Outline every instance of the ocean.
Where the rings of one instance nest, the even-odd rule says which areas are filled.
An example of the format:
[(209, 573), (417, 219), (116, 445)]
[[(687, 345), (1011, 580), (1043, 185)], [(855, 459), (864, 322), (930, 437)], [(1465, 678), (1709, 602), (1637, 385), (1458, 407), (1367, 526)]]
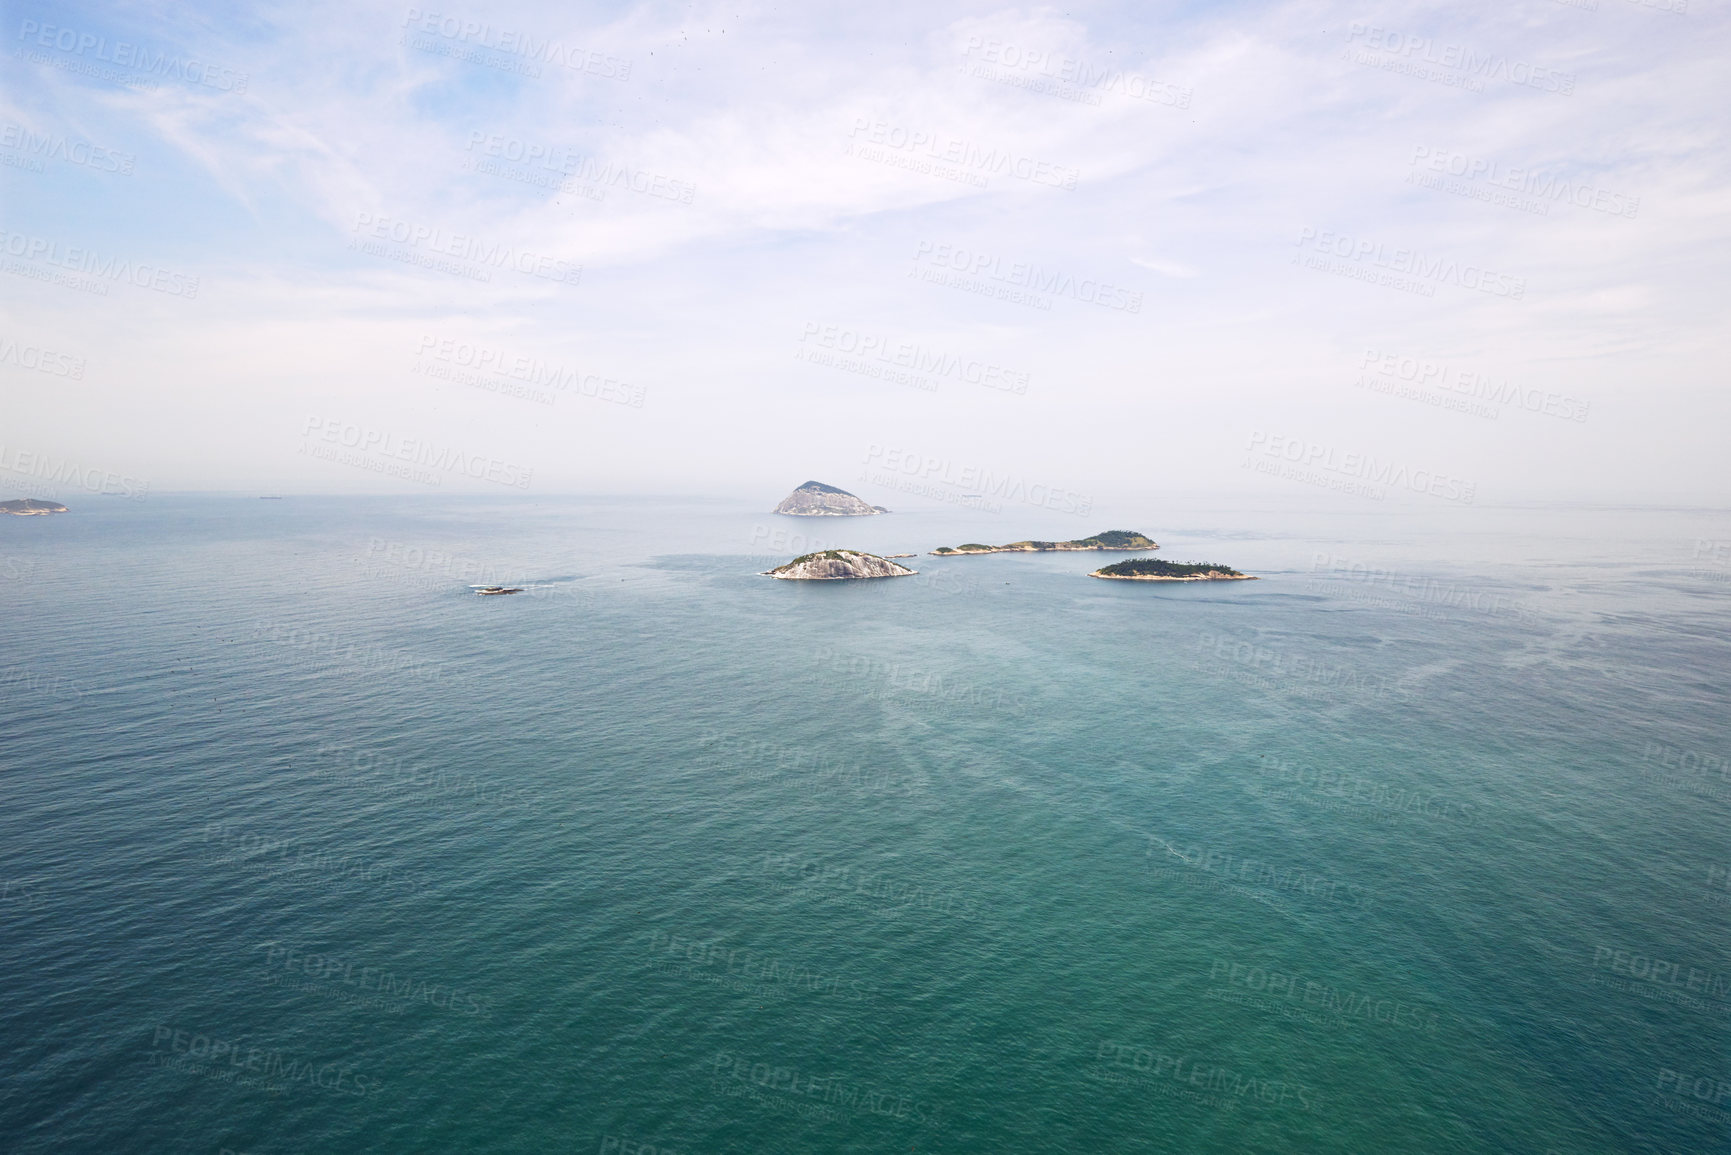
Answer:
[[(1190, 501), (1088, 517), (940, 507), (854, 521), (779, 518), (721, 499), (159, 496), (82, 500), (65, 516), (1, 519), (0, 805), (0, 1146), (15, 1152), (582, 1152), (627, 1155), (829, 1152), (1697, 1152), (1731, 1149), (1731, 710), (1731, 518), (1724, 511), (1583, 509), (1305, 510)], [(1096, 582), (1085, 574), (1122, 554), (924, 556), (935, 546), (1116, 530), (1146, 531), (1169, 560), (1231, 564), (1258, 582), (1171, 584)], [(915, 577), (864, 583), (778, 583), (759, 572), (811, 548), (914, 552)], [(472, 585), (524, 584), (513, 597), (474, 597)]]

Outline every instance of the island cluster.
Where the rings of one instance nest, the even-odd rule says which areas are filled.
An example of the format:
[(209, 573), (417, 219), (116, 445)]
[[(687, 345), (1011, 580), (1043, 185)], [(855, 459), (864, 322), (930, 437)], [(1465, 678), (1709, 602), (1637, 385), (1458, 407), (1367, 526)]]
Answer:
[[(764, 574), (784, 580), (821, 581), (871, 579), (914, 575), (918, 572), (882, 556), (857, 550), (833, 549), (805, 554)], [(1137, 552), (1158, 550), (1158, 543), (1138, 531), (1110, 530), (1085, 538), (1066, 541), (1023, 540), (1001, 545), (969, 543), (932, 550), (931, 556), (949, 557), (1007, 553), (1068, 552)], [(1173, 582), (1257, 580), (1231, 567), (1209, 562), (1177, 563), (1144, 556), (1105, 566), (1087, 576), (1108, 580)], [(815, 481), (807, 481), (772, 511), (786, 516), (869, 516), (890, 512), (841, 489)], [(889, 557), (902, 558), (913, 554), (896, 554)]]

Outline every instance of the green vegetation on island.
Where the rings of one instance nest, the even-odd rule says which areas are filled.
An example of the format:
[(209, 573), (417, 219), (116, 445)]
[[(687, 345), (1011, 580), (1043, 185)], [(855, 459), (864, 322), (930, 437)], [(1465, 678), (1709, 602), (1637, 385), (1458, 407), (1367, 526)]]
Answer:
[(1257, 580), (1230, 567), (1213, 563), (1177, 563), (1151, 558), (1140, 558), (1113, 564), (1090, 573), (1091, 577), (1125, 580), (1174, 581), (1225, 580)]
[(1061, 542), (1025, 540), (997, 546), (969, 542), (958, 547), (940, 547), (932, 552), (934, 556), (947, 556), (1009, 552), (1108, 551), (1132, 551), (1158, 549), (1157, 543), (1139, 532), (1111, 530), (1087, 538)]
[(812, 480), (799, 486), (771, 512), (791, 516), (866, 516), (890, 512), (882, 507), (872, 505), (845, 490)]

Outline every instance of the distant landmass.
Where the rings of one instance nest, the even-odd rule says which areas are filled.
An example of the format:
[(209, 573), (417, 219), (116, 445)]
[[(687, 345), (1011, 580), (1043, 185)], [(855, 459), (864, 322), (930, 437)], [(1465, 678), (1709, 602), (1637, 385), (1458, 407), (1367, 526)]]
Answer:
[(890, 512), (882, 507), (873, 506), (847, 491), (813, 480), (798, 487), (771, 512), (791, 516), (866, 516)]
[(1158, 549), (1157, 543), (1139, 532), (1114, 530), (1101, 533), (1088, 538), (1061, 542), (1027, 540), (995, 546), (969, 542), (957, 547), (941, 547), (931, 552), (935, 556), (1013, 552), (1095, 551), (1133, 551)]
[(917, 572), (880, 556), (851, 550), (828, 550), (802, 556), (767, 572), (767, 576), (785, 580), (848, 580), (910, 576)]
[(22, 516), (57, 514), (69, 512), (67, 507), (62, 504), (34, 499), (21, 499), (0, 502), (0, 513)]
[(1091, 577), (1107, 579), (1141, 581), (1191, 581), (1258, 580), (1234, 569), (1213, 563), (1176, 563), (1150, 558), (1129, 560), (1104, 567), (1091, 573)]

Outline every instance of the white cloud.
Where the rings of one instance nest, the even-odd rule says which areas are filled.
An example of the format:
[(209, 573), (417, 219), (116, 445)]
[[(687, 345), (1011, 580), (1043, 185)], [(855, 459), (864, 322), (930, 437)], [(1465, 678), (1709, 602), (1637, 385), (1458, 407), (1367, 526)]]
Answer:
[[(1049, 9), (835, 11), (634, 6), (592, 23), (555, 4), (476, 7), (488, 30), (403, 43), (404, 6), (289, 6), (129, 20), (98, 31), (211, 59), (250, 77), (244, 93), (168, 78), (142, 93), (89, 74), (66, 52), (7, 62), (33, 95), (6, 115), (38, 131), (79, 133), (138, 154), (137, 173), (122, 180), (62, 164), (40, 173), (9, 167), (5, 229), (197, 271), (204, 285), (196, 301), (113, 283), (106, 298), (14, 274), (0, 279), (13, 327), (74, 345), (90, 362), (89, 383), (23, 409), (31, 438), (54, 445), (98, 444), (184, 486), (332, 481), (282, 450), (284, 418), (320, 398), (433, 434), (474, 431), (539, 461), (547, 486), (575, 488), (677, 474), (696, 488), (779, 474), (776, 444), (845, 457), (888, 436), (988, 455), (1126, 490), (1172, 478), (1241, 485), (1238, 447), (1247, 428), (1307, 408), (1340, 440), (1481, 471), (1488, 494), (1583, 492), (1632, 485), (1669, 496), (1724, 487), (1706, 467), (1726, 335), (1710, 302), (1724, 298), (1726, 20), (1609, 4), (1518, 12), (1383, 8), (1373, 29), (1359, 8), (1289, 4), (1218, 14), (1061, 15)], [(642, 411), (606, 414), (572, 401), (535, 413), (482, 391), (416, 377), (403, 343), (427, 329), (500, 336), (540, 356), (582, 360), (653, 385)], [(1475, 351), (1474, 364), (1537, 388), (1592, 395), (1593, 418), (1566, 428), (1509, 413), (1494, 425), (1352, 386), (1363, 347)], [(921, 391), (794, 360), (800, 332), (814, 318), (1029, 371), (1024, 396), (960, 387)], [(1375, 283), (1413, 253), (1518, 279), (1518, 300), (1423, 276), (1416, 290)], [(1031, 305), (1005, 299), (1024, 264), (1140, 298), (1136, 312), (1100, 308), (1058, 289)], [(534, 80), (502, 69), (501, 36), (525, 32), (594, 54)], [(914, 275), (922, 241), (997, 258), (959, 285)], [(1163, 429), (1157, 460), (1121, 460), (1096, 449), (1102, 428)], [(577, 287), (475, 258), (505, 252), (584, 268)], [(403, 223), (420, 241), (356, 251), (361, 216)], [(1305, 230), (1353, 238), (1337, 267), (1306, 267)], [(141, 400), (121, 423), (90, 402), (104, 388)], [(1608, 445), (1640, 467), (1609, 474), (1599, 466)], [(38, 386), (1, 367), (0, 392)]]

